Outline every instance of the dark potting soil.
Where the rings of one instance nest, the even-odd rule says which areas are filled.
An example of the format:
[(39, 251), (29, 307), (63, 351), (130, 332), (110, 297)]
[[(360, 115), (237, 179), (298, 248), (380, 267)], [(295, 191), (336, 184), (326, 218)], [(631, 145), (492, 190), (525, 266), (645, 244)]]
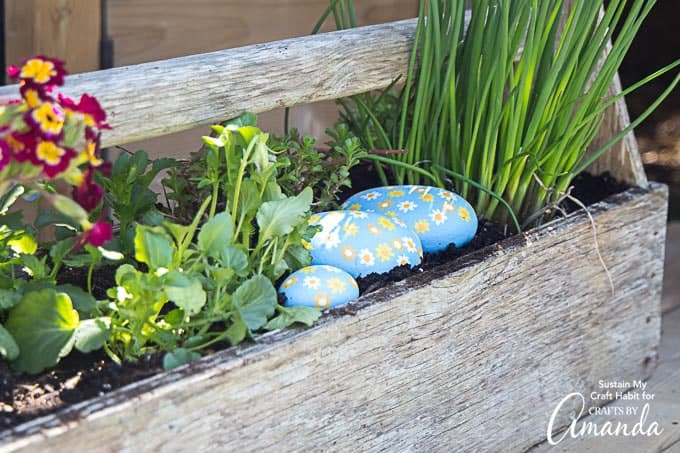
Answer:
[[(135, 363), (114, 364), (103, 351), (85, 355), (74, 351), (51, 370), (35, 375), (28, 375), (13, 372), (6, 363), (0, 362), (0, 430), (11, 428), (36, 417), (49, 414), (72, 404), (102, 395), (128, 384), (162, 372), (162, 354), (147, 355)], [(497, 242), (505, 238), (504, 228), (493, 222), (481, 218), (476, 236), (471, 243), (461, 248), (452, 246), (439, 253), (425, 256), (421, 265), (414, 268), (402, 266), (386, 274), (373, 274), (357, 280), (363, 295), (392, 282), (398, 281)], [(625, 190), (628, 186), (617, 181), (608, 174), (596, 177), (586, 174), (575, 179), (572, 195), (586, 205), (599, 201), (610, 195)], [(94, 277), (96, 298), (104, 298), (106, 289), (116, 285), (113, 279), (115, 269), (103, 268)], [(85, 273), (80, 274), (78, 269), (65, 269), (60, 282), (82, 285), (86, 278)], [(567, 200), (562, 207), (569, 212), (580, 208), (577, 204)], [(354, 187), (355, 192), (372, 186), (364, 184), (371, 178), (356, 178), (363, 183)], [(211, 350), (228, 347), (227, 343)]]

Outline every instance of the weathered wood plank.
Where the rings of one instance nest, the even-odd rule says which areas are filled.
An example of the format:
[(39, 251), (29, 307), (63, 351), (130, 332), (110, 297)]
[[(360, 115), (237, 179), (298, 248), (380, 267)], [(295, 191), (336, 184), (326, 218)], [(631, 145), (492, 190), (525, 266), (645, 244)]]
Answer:
[[(604, 414), (589, 416), (579, 421), (579, 426), (583, 423), (594, 423), (601, 427), (610, 420), (615, 426), (617, 422), (625, 423), (630, 429), (640, 420), (645, 401), (649, 403), (649, 411), (644, 424), (645, 430), (653, 422), (657, 422), (663, 432), (659, 435), (647, 436), (643, 435), (631, 436), (611, 436), (597, 437), (590, 435), (574, 438), (568, 436), (555, 447), (545, 443), (532, 450), (533, 453), (562, 451), (566, 452), (583, 451), (614, 451), (623, 453), (644, 452), (660, 452), (680, 444), (680, 348), (680, 309), (662, 315), (662, 333), (659, 357), (659, 365), (651, 379), (647, 383), (646, 392), (655, 396), (651, 401), (625, 400), (621, 399), (608, 405), (622, 408), (623, 414)], [(562, 434), (557, 434), (555, 440), (559, 439)], [(635, 415), (631, 409), (626, 408), (635, 408)], [(629, 414), (624, 413), (629, 410)]]
[[(313, 329), (280, 331), (262, 336), (257, 344), (232, 348), (170, 372), (0, 434), (0, 451), (31, 450), (47, 451), (82, 450), (104, 446), (109, 450), (157, 450), (171, 442), (174, 449), (259, 451), (265, 449), (376, 450), (523, 450), (544, 439), (549, 418), (559, 399), (576, 390), (588, 396), (600, 379), (647, 379), (655, 365), (660, 332), (660, 306), (667, 189), (655, 184), (650, 190), (632, 189), (590, 208), (597, 225), (600, 250), (613, 278), (613, 291), (595, 252), (590, 222), (582, 212), (419, 275), (360, 298), (353, 306), (356, 315), (340, 314), (324, 317)], [(555, 426), (566, 426), (566, 413)]]
[[(402, 21), (244, 47), (112, 69), (68, 77), (66, 92), (76, 96), (85, 91), (98, 97), (109, 113), (113, 130), (103, 134), (103, 145), (108, 146), (167, 134), (200, 125), (220, 122), (246, 111), (261, 112), (276, 108), (336, 98), (384, 87), (406, 70), (415, 27), (415, 20)], [(15, 95), (16, 86), (0, 87), (0, 97)]]
[(662, 312), (668, 312), (674, 309), (680, 309), (680, 279), (678, 279), (678, 272), (680, 269), (680, 222), (676, 221), (668, 224), (667, 229), (667, 233), (665, 255), (665, 266), (666, 272), (663, 289), (662, 308)]
[[(116, 66), (128, 65), (213, 51), (276, 40), (308, 35), (328, 4), (328, 0), (289, 0), (283, 1), (261, 0), (184, 0), (117, 0), (107, 2), (108, 35), (114, 42), (114, 61)], [(418, 13), (418, 4), (412, 0), (369, 0), (355, 3), (357, 22), (363, 26), (416, 17)], [(333, 21), (331, 17), (322, 31), (331, 31)]]

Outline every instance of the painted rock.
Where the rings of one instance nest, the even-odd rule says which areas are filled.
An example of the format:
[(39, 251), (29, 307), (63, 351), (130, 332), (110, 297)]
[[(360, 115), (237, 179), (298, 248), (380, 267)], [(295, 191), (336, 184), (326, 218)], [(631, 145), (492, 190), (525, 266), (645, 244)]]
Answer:
[(373, 213), (354, 211), (329, 211), (311, 216), (309, 223), (321, 225), (322, 230), (316, 234), (308, 245), (312, 258), (312, 264), (326, 264), (343, 269), (355, 278), (373, 273), (385, 273), (401, 265), (417, 265), (421, 263), (422, 249), (418, 236), (400, 220)]
[(379, 187), (363, 191), (352, 196), (343, 205), (343, 209), (378, 213), (388, 217), (401, 219), (405, 224), (414, 230), (419, 237), (424, 251), (430, 253), (441, 251), (445, 249), (453, 242), (457, 247), (461, 247), (470, 242), (476, 234), (477, 226), (477, 217), (471, 205), (460, 196), (450, 191), (433, 187), (413, 185)]
[(285, 279), (278, 291), (286, 296), (286, 306), (300, 306), (326, 308), (337, 307), (359, 297), (359, 289), (357, 283), (353, 277), (346, 272), (336, 267), (324, 265), (311, 265), (298, 270)]

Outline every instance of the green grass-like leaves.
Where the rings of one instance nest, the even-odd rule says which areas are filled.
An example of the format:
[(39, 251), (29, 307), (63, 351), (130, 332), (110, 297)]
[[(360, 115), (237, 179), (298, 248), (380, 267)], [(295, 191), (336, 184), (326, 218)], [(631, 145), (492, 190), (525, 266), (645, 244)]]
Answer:
[[(340, 101), (341, 115), (367, 148), (408, 149), (408, 153), (395, 156), (402, 164), (390, 166), (395, 183), (427, 183), (452, 186), (472, 203), (481, 216), (506, 221), (517, 216), (525, 220), (563, 194), (577, 174), (624, 135), (619, 134), (604, 147), (589, 155), (587, 151), (603, 121), (605, 107), (614, 102), (608, 90), (642, 22), (655, 4), (655, 0), (610, 0), (606, 11), (602, 0), (474, 0), (472, 11), (466, 13), (462, 0), (421, 0), (414, 44), (406, 79), (402, 87), (389, 93), (367, 94)], [(678, 66), (679, 60), (644, 82)], [(661, 98), (666, 97), (679, 82), (677, 78)], [(470, 14), (469, 28), (464, 27), (466, 14)]]

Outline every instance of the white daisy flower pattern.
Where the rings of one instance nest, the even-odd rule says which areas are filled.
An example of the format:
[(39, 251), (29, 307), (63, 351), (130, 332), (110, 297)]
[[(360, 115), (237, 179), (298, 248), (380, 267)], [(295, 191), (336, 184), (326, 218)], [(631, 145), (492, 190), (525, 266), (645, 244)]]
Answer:
[(314, 276), (311, 276), (304, 278), (303, 283), (304, 287), (315, 290), (320, 288), (319, 287), (321, 282), (319, 278)]
[(400, 220), (396, 218), (393, 218), (393, 222), (403, 228), (407, 228), (407, 224)]
[(364, 219), (368, 217), (368, 215), (366, 212), (360, 211), (354, 211), (350, 214), (355, 218)]
[(412, 238), (408, 237), (403, 237), (402, 240), (403, 244), (407, 251), (413, 253), (417, 251), (417, 247), (414, 240)]
[(455, 195), (452, 193), (444, 190), (440, 190), (438, 194), (440, 197), (448, 201), (454, 201), (455, 199)]
[(404, 265), (410, 265), (410, 261), (407, 255), (399, 255), (397, 259), (398, 264), (403, 266)]
[(440, 225), (446, 222), (448, 218), (446, 214), (441, 210), (435, 210), (430, 213), (429, 217), (436, 225)]
[(339, 245), (340, 241), (339, 232), (335, 229), (327, 234), (323, 232), (318, 233), (318, 243), (323, 246), (327, 249), (331, 249), (335, 248)]
[(370, 250), (366, 249), (362, 249), (359, 253), (359, 260), (362, 265), (371, 266), (375, 265), (375, 259), (373, 254)]
[(362, 199), (369, 201), (374, 200), (382, 196), (382, 195), (380, 192), (374, 191), (361, 196)]
[(398, 204), (397, 207), (400, 211), (405, 213), (413, 210), (417, 208), (417, 204), (411, 201), (403, 201)]

